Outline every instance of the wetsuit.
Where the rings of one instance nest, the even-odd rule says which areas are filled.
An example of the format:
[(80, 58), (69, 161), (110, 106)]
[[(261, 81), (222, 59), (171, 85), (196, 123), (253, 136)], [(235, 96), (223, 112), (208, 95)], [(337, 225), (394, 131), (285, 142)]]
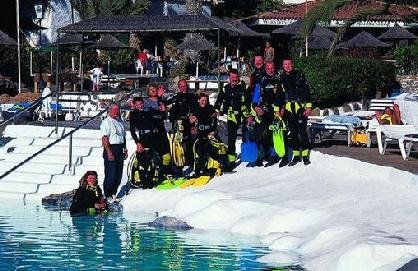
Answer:
[(155, 124), (153, 123), (151, 111), (137, 110), (136, 109), (131, 111), (129, 120), (130, 124), (130, 129), (131, 135), (135, 143), (139, 143), (143, 145), (144, 148), (151, 148), (151, 143), (153, 136), (155, 132)]
[(73, 200), (70, 208), (70, 212), (71, 216), (83, 215), (90, 214), (94, 214), (98, 212), (104, 210), (99, 210), (95, 209), (95, 203), (100, 203), (104, 200), (103, 197), (102, 191), (99, 186), (80, 186), (76, 191), (73, 197)]
[(194, 146), (195, 170), (195, 174), (198, 175), (202, 174), (209, 175), (215, 175), (214, 168), (210, 169), (207, 168), (209, 159), (210, 158), (220, 163), (221, 167), (224, 171), (227, 171), (229, 167), (228, 157), (226, 152), (225, 145), (218, 136), (216, 132), (217, 128), (217, 118), (213, 117), (213, 116), (216, 111), (212, 105), (209, 104), (204, 107), (197, 106), (194, 111), (193, 114), (197, 119), (195, 126), (197, 130), (197, 139)]
[(197, 119), (197, 123), (193, 124), (197, 129), (198, 134), (197, 135), (198, 138), (207, 137), (207, 135), (211, 132), (216, 132), (217, 124), (217, 119), (212, 116), (216, 113), (215, 109), (212, 105), (208, 104), (206, 107), (202, 107), (198, 106), (193, 110), (193, 114)]
[[(227, 114), (228, 151), (227, 149), (228, 156), (230, 163), (235, 162), (236, 158), (236, 147), (235, 147), (237, 136), (237, 131), (241, 124), (243, 118), (247, 118), (249, 115), (249, 110), (250, 106), (249, 99), (249, 94), (247, 91), (244, 83), (241, 82), (234, 87), (229, 83), (219, 92), (218, 97), (215, 103), (215, 108), (220, 111), (222, 107), (221, 113)], [(245, 124), (241, 129), (245, 129)]]
[(286, 104), (285, 105), (285, 118), (287, 122), (290, 133), (290, 145), (293, 149), (293, 159), (300, 159), (300, 157), (309, 158), (309, 140), (307, 130), (307, 117), (303, 115), (306, 108), (310, 108), (312, 107), (310, 90), (306, 78), (303, 73), (296, 70), (293, 70), (288, 74), (284, 72), (281, 78), (282, 86), (285, 93)]
[(193, 152), (192, 148), (193, 144), (190, 133), (190, 123), (188, 118), (190, 114), (194, 109), (197, 105), (197, 99), (198, 99), (196, 94), (187, 92), (188, 93), (177, 93), (171, 101), (172, 106), (169, 112), (169, 118), (172, 124), (174, 132), (181, 132), (181, 143), (183, 147), (185, 155), (186, 164), (191, 166), (193, 159)]
[(150, 120), (154, 128), (154, 132), (151, 137), (150, 142), (150, 147), (154, 150), (159, 154), (162, 161), (163, 168), (165, 167), (166, 172), (170, 171), (167, 168), (171, 163), (170, 147), (168, 139), (166, 129), (165, 131), (164, 121), (166, 117), (166, 112), (160, 110), (160, 101), (155, 101), (147, 98), (144, 102), (144, 111), (148, 112), (150, 116)]
[(273, 146), (273, 136), (272, 132), (268, 127), (273, 123), (275, 111), (276, 112), (280, 110), (284, 103), (284, 95), (282, 87), (280, 83), (280, 75), (276, 73), (272, 75), (264, 74), (261, 80), (261, 100), (259, 104), (255, 104), (252, 106), (259, 106), (263, 109), (264, 113), (262, 120), (263, 128), (262, 145), (266, 159), (273, 163), (278, 161)]

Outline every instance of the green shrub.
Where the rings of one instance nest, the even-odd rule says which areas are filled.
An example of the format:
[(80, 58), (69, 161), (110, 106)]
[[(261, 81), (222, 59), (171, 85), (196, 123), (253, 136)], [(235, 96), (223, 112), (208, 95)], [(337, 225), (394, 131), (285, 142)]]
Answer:
[(399, 46), (395, 48), (394, 52), (394, 56), (396, 60), (398, 71), (398, 73), (403, 74), (418, 74), (418, 43), (417, 43), (410, 46)]
[(328, 59), (324, 57), (309, 57), (307, 58), (295, 58), (295, 64), (296, 68), (302, 70), (306, 76), (310, 86), (314, 105), (322, 108), (327, 107), (340, 106), (346, 102), (350, 102), (373, 98), (376, 96), (376, 92), (388, 93), (395, 81), (395, 68), (393, 64), (379, 60), (346, 58), (334, 58)]

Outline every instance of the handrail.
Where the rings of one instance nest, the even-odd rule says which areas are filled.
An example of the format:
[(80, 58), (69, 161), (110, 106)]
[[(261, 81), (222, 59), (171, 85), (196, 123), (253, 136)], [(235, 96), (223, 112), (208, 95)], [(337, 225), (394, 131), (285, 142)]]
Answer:
[[(34, 158), (43, 152), (61, 141), (69, 136), (70, 136), (95, 119), (103, 114), (108, 111), (108, 107), (107, 107), (101, 111), (96, 115), (91, 117), (78, 126), (77, 127), (66, 134), (62, 135), (62, 136), (41, 149), (30, 156), (7, 171), (1, 175), (0, 176), (0, 180), (7, 176), (20, 167)], [(123, 99), (128, 98), (136, 91), (135, 89), (128, 93), (129, 94), (118, 101), (116, 102), (121, 102)]]
[(51, 93), (47, 95), (48, 96), (38, 98), (37, 100), (33, 101), (31, 105), (28, 107), (20, 111), (12, 116), (8, 119), (3, 121), (0, 123), (0, 127), (1, 127), (8, 123), (13, 119), (15, 119), (24, 113), (39, 106), (42, 101), (47, 98), (53, 95), (55, 93)]

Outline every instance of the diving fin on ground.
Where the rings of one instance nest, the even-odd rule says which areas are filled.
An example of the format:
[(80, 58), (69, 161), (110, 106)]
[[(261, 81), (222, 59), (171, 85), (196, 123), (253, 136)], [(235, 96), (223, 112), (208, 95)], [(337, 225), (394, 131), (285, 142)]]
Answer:
[(192, 178), (186, 181), (182, 184), (181, 183), (180, 188), (185, 188), (195, 186), (201, 186), (205, 185), (210, 181), (211, 177), (211, 176), (206, 175), (202, 175), (202, 176), (194, 178)]
[(179, 177), (181, 178), (167, 179), (162, 182), (162, 183), (157, 186), (156, 187), (157, 190), (165, 190), (177, 188), (183, 184), (187, 181), (187, 178), (183, 177)]

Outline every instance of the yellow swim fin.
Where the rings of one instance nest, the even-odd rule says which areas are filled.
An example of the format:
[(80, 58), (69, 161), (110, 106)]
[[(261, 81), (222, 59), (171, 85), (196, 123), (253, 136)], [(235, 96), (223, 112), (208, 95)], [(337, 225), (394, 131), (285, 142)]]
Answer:
[(204, 175), (206, 176), (201, 176), (196, 178), (192, 178), (188, 180), (179, 186), (182, 188), (185, 188), (193, 186), (202, 186), (207, 184), (211, 178), (212, 177), (208, 176)]

